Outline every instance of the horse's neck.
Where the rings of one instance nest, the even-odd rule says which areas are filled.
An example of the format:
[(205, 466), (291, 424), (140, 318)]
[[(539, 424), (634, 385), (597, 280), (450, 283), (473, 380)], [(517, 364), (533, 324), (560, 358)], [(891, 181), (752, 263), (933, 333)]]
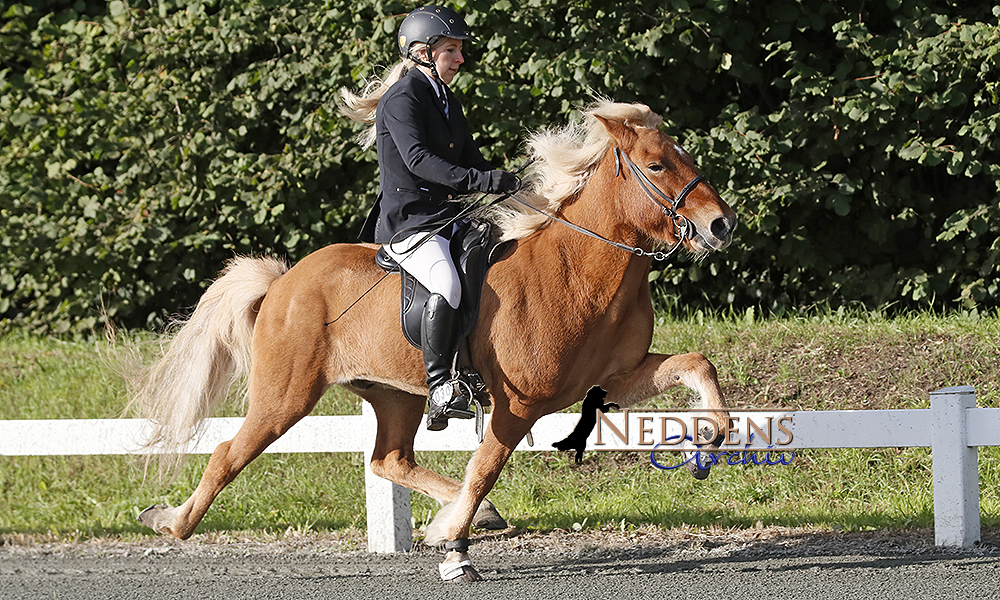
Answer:
[[(558, 282), (591, 307), (598, 310), (609, 307), (616, 302), (629, 301), (639, 294), (648, 294), (648, 281), (649, 259), (635, 256), (626, 251), (571, 229), (560, 223), (552, 223), (541, 232), (538, 241), (542, 246), (538, 251), (555, 259), (548, 268), (553, 269)], [(585, 188), (578, 199), (562, 211), (562, 217), (605, 238), (634, 247), (640, 245), (639, 233), (622, 220), (620, 212), (609, 197), (610, 189), (602, 187)]]

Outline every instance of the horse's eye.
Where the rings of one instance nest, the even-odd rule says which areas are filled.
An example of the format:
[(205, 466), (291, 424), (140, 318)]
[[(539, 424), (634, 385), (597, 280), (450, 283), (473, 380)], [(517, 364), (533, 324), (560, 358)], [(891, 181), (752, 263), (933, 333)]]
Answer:
[(664, 171), (664, 166), (660, 164), (656, 163), (653, 163), (648, 165), (648, 170), (654, 173), (658, 173)]

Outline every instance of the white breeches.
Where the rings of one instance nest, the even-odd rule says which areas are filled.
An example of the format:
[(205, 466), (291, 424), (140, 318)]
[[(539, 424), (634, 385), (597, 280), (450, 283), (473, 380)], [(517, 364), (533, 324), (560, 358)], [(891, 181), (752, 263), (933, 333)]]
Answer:
[(427, 232), (419, 232), (402, 239), (383, 246), (389, 256), (431, 292), (442, 295), (451, 307), (457, 309), (461, 300), (462, 291), (458, 273), (452, 261), (449, 250), (449, 241), (438, 235), (434, 235), (414, 250), (409, 251), (428, 235)]

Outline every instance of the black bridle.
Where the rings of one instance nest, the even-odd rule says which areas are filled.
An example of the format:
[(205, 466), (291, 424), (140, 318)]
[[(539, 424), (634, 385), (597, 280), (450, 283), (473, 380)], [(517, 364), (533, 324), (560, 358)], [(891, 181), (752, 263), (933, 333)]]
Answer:
[[(640, 186), (649, 198), (660, 207), (663, 213), (673, 221), (678, 241), (674, 248), (681, 245), (685, 240), (692, 239), (693, 225), (687, 218), (676, 211), (682, 205), (689, 194), (705, 179), (703, 175), (698, 174), (687, 183), (675, 199), (671, 198), (656, 186), (623, 151), (616, 147), (614, 150), (616, 165), (615, 177), (621, 175), (621, 161), (624, 161), (636, 178)], [(670, 254), (675, 250), (671, 249)]]
[(623, 151), (616, 147), (614, 149), (616, 165), (615, 177), (621, 176), (621, 161), (623, 160), (635, 176), (640, 186), (646, 194), (674, 224), (677, 239), (677, 243), (667, 251), (649, 251), (610, 240), (594, 232), (541, 210), (515, 197), (509, 199), (540, 213), (576, 231), (602, 241), (612, 246), (639, 257), (648, 256), (661, 261), (668, 258), (683, 245), (683, 241), (693, 239), (694, 226), (687, 218), (677, 212), (677, 208), (681, 206), (687, 197), (705, 178), (701, 174), (697, 175), (687, 183), (675, 199), (671, 198), (653, 183)]

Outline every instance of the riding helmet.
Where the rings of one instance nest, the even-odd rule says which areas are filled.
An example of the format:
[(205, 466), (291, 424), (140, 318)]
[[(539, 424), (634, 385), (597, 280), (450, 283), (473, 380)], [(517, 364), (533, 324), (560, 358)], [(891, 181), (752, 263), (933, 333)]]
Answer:
[(410, 58), (409, 53), (413, 43), (421, 42), (431, 45), (442, 37), (461, 40), (474, 40), (473, 35), (461, 16), (456, 12), (443, 6), (428, 5), (414, 10), (405, 17), (399, 28), (397, 40), (400, 53), (403, 58)]

